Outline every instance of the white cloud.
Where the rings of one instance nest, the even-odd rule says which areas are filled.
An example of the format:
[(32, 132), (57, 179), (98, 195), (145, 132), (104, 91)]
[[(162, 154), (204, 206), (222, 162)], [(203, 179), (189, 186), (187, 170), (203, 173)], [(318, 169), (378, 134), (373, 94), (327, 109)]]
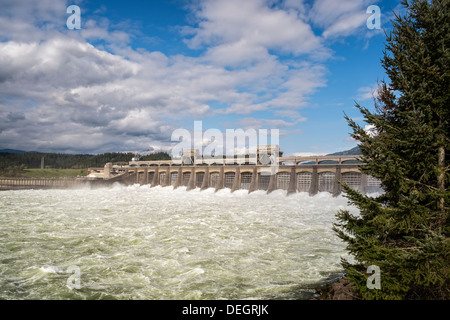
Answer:
[(244, 130), (249, 129), (256, 129), (254, 130), (263, 129), (275, 129), (288, 128), (295, 127), (299, 122), (290, 122), (280, 119), (264, 119), (258, 118), (248, 117), (246, 118), (242, 118), (236, 121), (238, 127), (242, 127)]
[[(322, 44), (320, 38), (315, 35), (310, 26), (298, 16), (295, 12), (283, 10), (276, 8), (269, 8), (265, 0), (242, 1), (238, 0), (216, 0), (212, 1), (202, 1), (196, 14), (199, 28), (186, 28), (185, 32), (194, 35), (185, 42), (192, 48), (201, 48), (205, 46), (213, 46), (209, 53), (212, 57), (216, 57), (216, 62), (221, 62), (223, 55), (219, 53), (236, 55), (235, 60), (240, 57), (250, 58), (243, 53), (260, 53), (266, 50), (274, 50), (297, 55), (314, 53), (316, 56), (321, 53), (325, 55), (328, 51)], [(235, 52), (230, 52), (230, 48), (239, 49)], [(258, 60), (258, 55), (253, 57)]]
[(367, 31), (366, 21), (369, 16), (366, 12), (368, 6), (376, 3), (378, 1), (368, 0), (342, 0), (338, 1), (332, 0), (316, 0), (313, 5), (309, 13), (309, 17), (314, 25), (322, 28), (323, 32), (322, 36), (325, 38), (333, 38), (350, 35), (362, 31)]
[(358, 93), (356, 99), (357, 100), (363, 100), (361, 101), (368, 100), (372, 100), (378, 96), (378, 92), (379, 88), (378, 87), (378, 83), (373, 84), (375, 85), (362, 87), (358, 89)]
[(80, 87), (86, 87), (109, 82), (113, 79), (123, 79), (131, 77), (138, 73), (139, 65), (125, 60), (121, 57), (96, 49), (91, 44), (61, 37), (56, 37), (42, 42), (20, 43), (12, 41), (0, 43), (0, 79), (4, 80), (2, 91), (9, 94), (23, 91), (23, 87), (15, 87), (15, 83), (20, 81), (21, 85), (36, 88), (49, 87), (66, 89)]
[[(51, 0), (33, 1), (2, 0), (1, 4), (0, 21), (0, 41), (5, 40), (13, 40), (21, 42), (35, 41), (46, 37), (50, 35), (58, 33), (59, 26), (65, 26), (66, 18), (65, 14), (67, 6), (64, 1), (59, 0), (55, 1)], [(37, 27), (39, 25), (42, 27)]]
[[(348, 2), (337, 12), (331, 12), (325, 0), (311, 9), (302, 1), (285, 0), (278, 3), (268, 0), (241, 1), (233, 0), (201, 1), (192, 9), (197, 25), (183, 29), (187, 45), (200, 51), (199, 57), (167, 54), (130, 48), (135, 26), (131, 26), (131, 32), (117, 24), (113, 26), (107, 19), (93, 20), (88, 18), (83, 21), (83, 30), (71, 32), (65, 29), (66, 2), (62, 0), (51, 0), (27, 2), (4, 0), (0, 14), (0, 146), (33, 150), (66, 150), (81, 152), (97, 152), (147, 149), (164, 150), (171, 146), (170, 137), (172, 130), (185, 119), (238, 114), (248, 115), (240, 121), (242, 125), (250, 125), (293, 129), (298, 123), (307, 120), (297, 111), (307, 105), (309, 96), (326, 85), (325, 70), (322, 62), (332, 54), (323, 44), (323, 38), (314, 34), (308, 19), (321, 26), (331, 34), (344, 34), (347, 27), (339, 27), (339, 18), (352, 17), (362, 5), (353, 6)], [(269, 111), (274, 115), (273, 119), (257, 119), (251, 115), (259, 111)], [(326, 23), (320, 22), (319, 14), (324, 14), (331, 20)], [(211, 106), (213, 101), (218, 101), (221, 108)], [(95, 46), (90, 42), (103, 44)]]
[(377, 129), (375, 125), (366, 125), (364, 128), (364, 130), (368, 136), (373, 137), (378, 135), (378, 133)]

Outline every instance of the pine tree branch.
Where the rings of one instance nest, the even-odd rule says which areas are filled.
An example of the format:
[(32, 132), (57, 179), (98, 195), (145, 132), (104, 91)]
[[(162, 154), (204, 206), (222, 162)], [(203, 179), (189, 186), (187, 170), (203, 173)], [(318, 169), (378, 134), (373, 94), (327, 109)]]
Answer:
[[(413, 184), (414, 185), (419, 185), (427, 188), (433, 191), (441, 191), (441, 189), (437, 187), (435, 187), (431, 185), (426, 184), (422, 182), (410, 179), (411, 178), (404, 177), (403, 179)], [(445, 189), (444, 190), (445, 192)]]

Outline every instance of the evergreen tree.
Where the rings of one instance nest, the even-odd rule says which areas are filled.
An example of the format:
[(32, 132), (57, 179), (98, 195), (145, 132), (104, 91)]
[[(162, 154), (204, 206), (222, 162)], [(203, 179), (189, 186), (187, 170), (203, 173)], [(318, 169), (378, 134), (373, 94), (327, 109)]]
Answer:
[[(395, 15), (392, 32), (387, 37), (382, 64), (391, 82), (380, 82), (374, 113), (357, 104), (367, 123), (375, 127), (371, 135), (354, 121), (345, 116), (353, 131), (352, 136), (360, 142), (361, 160), (366, 164), (360, 169), (365, 173), (381, 180), (384, 193), (377, 197), (369, 197), (343, 185), (350, 203), (358, 207), (361, 214), (355, 216), (344, 210), (338, 212), (334, 229), (339, 237), (347, 243), (347, 249), (354, 258), (353, 262), (342, 260), (347, 276), (364, 299), (450, 299), (450, 223), (448, 206), (450, 199), (448, 187), (450, 178), (449, 171), (450, 91), (448, 86), (450, 82), (450, 0), (413, 0), (401, 2), (406, 10), (405, 16)], [(367, 268), (372, 265), (379, 266), (381, 274), (381, 289), (369, 289), (367, 285)]]

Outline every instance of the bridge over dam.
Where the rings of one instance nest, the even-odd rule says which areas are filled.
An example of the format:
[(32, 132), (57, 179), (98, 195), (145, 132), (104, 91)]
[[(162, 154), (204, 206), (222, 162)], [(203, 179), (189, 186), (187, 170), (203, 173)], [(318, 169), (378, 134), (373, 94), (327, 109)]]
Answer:
[(351, 187), (364, 193), (368, 193), (380, 191), (380, 182), (376, 179), (361, 172), (360, 168), (365, 164), (358, 161), (356, 156), (316, 156), (312, 157), (278, 157), (278, 166), (259, 164), (229, 162), (225, 159), (202, 159), (201, 163), (195, 164), (194, 162), (178, 164), (171, 160), (159, 161), (132, 161), (127, 164), (117, 164), (109, 163), (103, 168), (90, 168), (90, 172), (103, 173), (103, 179), (110, 182), (117, 182), (128, 185), (133, 184), (168, 187), (172, 186), (176, 188), (184, 186), (188, 190), (214, 188), (216, 191), (227, 188), (233, 191), (245, 189), (250, 193), (260, 189), (269, 193), (278, 189), (285, 190), (287, 194), (299, 192), (307, 192), (312, 195), (322, 192), (328, 192), (336, 196), (342, 192), (342, 188), (338, 181), (345, 183)]

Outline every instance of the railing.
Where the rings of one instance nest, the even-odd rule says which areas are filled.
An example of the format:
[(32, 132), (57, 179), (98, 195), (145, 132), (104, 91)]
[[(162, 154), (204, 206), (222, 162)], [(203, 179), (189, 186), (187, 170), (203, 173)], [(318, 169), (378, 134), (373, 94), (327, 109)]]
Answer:
[[(286, 162), (290, 162), (295, 165), (302, 163), (310, 162), (313, 164), (320, 164), (327, 161), (332, 162), (336, 162), (332, 164), (344, 164), (349, 161), (357, 161), (360, 156), (358, 155), (340, 155), (336, 156), (302, 156), (280, 157), (277, 158), (277, 162), (281, 165)], [(194, 162), (191, 164), (182, 164), (185, 165), (197, 165), (201, 164), (206, 165), (232, 165), (236, 164), (237, 159), (215, 158), (214, 159), (208, 158), (198, 159), (198, 163)], [(171, 160), (161, 160), (159, 161), (130, 161), (128, 166), (134, 166), (138, 167), (143, 166), (171, 166), (175, 164), (181, 165)], [(127, 167), (122, 164), (112, 164), (118, 167)], [(255, 163), (250, 163), (250, 165), (258, 165)], [(244, 162), (244, 157), (240, 161)]]
[(42, 188), (66, 188), (78, 185), (84, 184), (87, 180), (82, 180), (75, 178), (0, 178), (0, 189), (25, 189)]

